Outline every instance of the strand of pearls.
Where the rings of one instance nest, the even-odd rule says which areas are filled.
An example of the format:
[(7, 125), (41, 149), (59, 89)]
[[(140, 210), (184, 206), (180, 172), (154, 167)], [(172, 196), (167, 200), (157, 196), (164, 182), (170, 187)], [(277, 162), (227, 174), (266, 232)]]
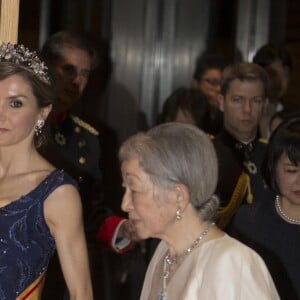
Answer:
[(295, 219), (288, 216), (282, 209), (280, 205), (279, 198), (280, 198), (279, 195), (276, 195), (275, 199), (275, 203), (278, 213), (286, 220), (290, 223), (295, 224), (300, 224), (300, 220), (299, 219)]

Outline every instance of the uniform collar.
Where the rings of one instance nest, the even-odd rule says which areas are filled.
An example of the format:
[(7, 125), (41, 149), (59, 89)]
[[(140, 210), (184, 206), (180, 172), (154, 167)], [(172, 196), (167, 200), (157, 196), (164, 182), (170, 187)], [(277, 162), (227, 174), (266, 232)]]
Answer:
[(220, 138), (224, 144), (231, 148), (240, 158), (243, 162), (243, 160), (247, 160), (249, 159), (249, 155), (252, 153), (256, 146), (257, 141), (257, 137), (250, 142), (246, 143), (242, 142), (238, 140), (225, 129), (223, 129), (220, 134)]

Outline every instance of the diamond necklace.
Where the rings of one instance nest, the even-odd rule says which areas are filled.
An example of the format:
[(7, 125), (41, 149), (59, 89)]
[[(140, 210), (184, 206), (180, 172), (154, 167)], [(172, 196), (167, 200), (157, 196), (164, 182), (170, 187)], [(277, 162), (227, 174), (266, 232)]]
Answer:
[(300, 224), (300, 220), (298, 219), (294, 219), (290, 217), (287, 215), (286, 214), (282, 209), (280, 205), (279, 198), (280, 198), (279, 195), (276, 195), (275, 199), (275, 203), (277, 210), (278, 213), (286, 220), (290, 223), (295, 224)]
[(163, 287), (162, 292), (159, 293), (157, 300), (167, 300), (166, 288), (167, 282), (168, 277), (169, 279), (171, 265), (173, 265), (182, 262), (186, 256), (187, 256), (196, 248), (209, 232), (210, 230), (215, 224), (213, 221), (194, 241), (191, 246), (188, 247), (184, 252), (184, 253), (174, 258), (170, 258), (169, 253), (165, 256), (164, 260), (163, 269)]

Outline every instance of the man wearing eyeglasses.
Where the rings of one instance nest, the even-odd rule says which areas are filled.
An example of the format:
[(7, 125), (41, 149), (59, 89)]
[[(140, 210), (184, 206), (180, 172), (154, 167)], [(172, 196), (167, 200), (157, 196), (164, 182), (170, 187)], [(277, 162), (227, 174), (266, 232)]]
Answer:
[(211, 134), (217, 134), (223, 126), (222, 114), (219, 109), (218, 96), (220, 92), (221, 82), (221, 78), (223, 70), (227, 64), (227, 62), (223, 56), (219, 54), (211, 54), (199, 57), (196, 63), (196, 67), (194, 72), (192, 84), (193, 88), (197, 89), (203, 93), (207, 98), (209, 105), (209, 112), (206, 118), (204, 130)]
[[(133, 237), (130, 223), (122, 217), (112, 216), (111, 207), (108, 208), (103, 195), (103, 179), (105, 175), (103, 168), (103, 147), (108, 141), (103, 141), (103, 129), (100, 134), (96, 129), (73, 113), (74, 105), (79, 101), (87, 85), (90, 73), (96, 66), (97, 56), (94, 48), (84, 36), (65, 31), (59, 31), (51, 36), (44, 45), (41, 51), (41, 56), (48, 66), (57, 98), (51, 118), (51, 134), (48, 143), (41, 153), (59, 169), (63, 169), (77, 181), (82, 201), (84, 223), (87, 240), (93, 289), (95, 299), (104, 298), (104, 289), (109, 289), (108, 283), (98, 279), (108, 275), (109, 267), (102, 262), (107, 258), (106, 251), (102, 252), (96, 239), (96, 235), (102, 235), (114, 251), (122, 253), (130, 249), (131, 244), (126, 235)], [(64, 299), (65, 285), (57, 261), (57, 256), (54, 256), (49, 265), (42, 299)], [(113, 163), (110, 158), (111, 171), (113, 168)]]

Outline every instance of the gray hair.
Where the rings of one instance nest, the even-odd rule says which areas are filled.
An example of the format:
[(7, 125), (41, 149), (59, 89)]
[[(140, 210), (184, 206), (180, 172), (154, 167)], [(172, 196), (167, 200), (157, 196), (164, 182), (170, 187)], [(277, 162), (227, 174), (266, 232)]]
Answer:
[(154, 127), (145, 133), (137, 133), (126, 140), (122, 145), (119, 152), (120, 162), (131, 159), (138, 159), (140, 166), (149, 176), (154, 185), (166, 190), (177, 184), (182, 184), (186, 186), (190, 194), (190, 202), (197, 211), (203, 220), (211, 220), (215, 218), (219, 202), (216, 196), (213, 195), (217, 182), (218, 170), (216, 153), (213, 145), (207, 135), (195, 126), (187, 124), (179, 123), (165, 123), (158, 126)]

